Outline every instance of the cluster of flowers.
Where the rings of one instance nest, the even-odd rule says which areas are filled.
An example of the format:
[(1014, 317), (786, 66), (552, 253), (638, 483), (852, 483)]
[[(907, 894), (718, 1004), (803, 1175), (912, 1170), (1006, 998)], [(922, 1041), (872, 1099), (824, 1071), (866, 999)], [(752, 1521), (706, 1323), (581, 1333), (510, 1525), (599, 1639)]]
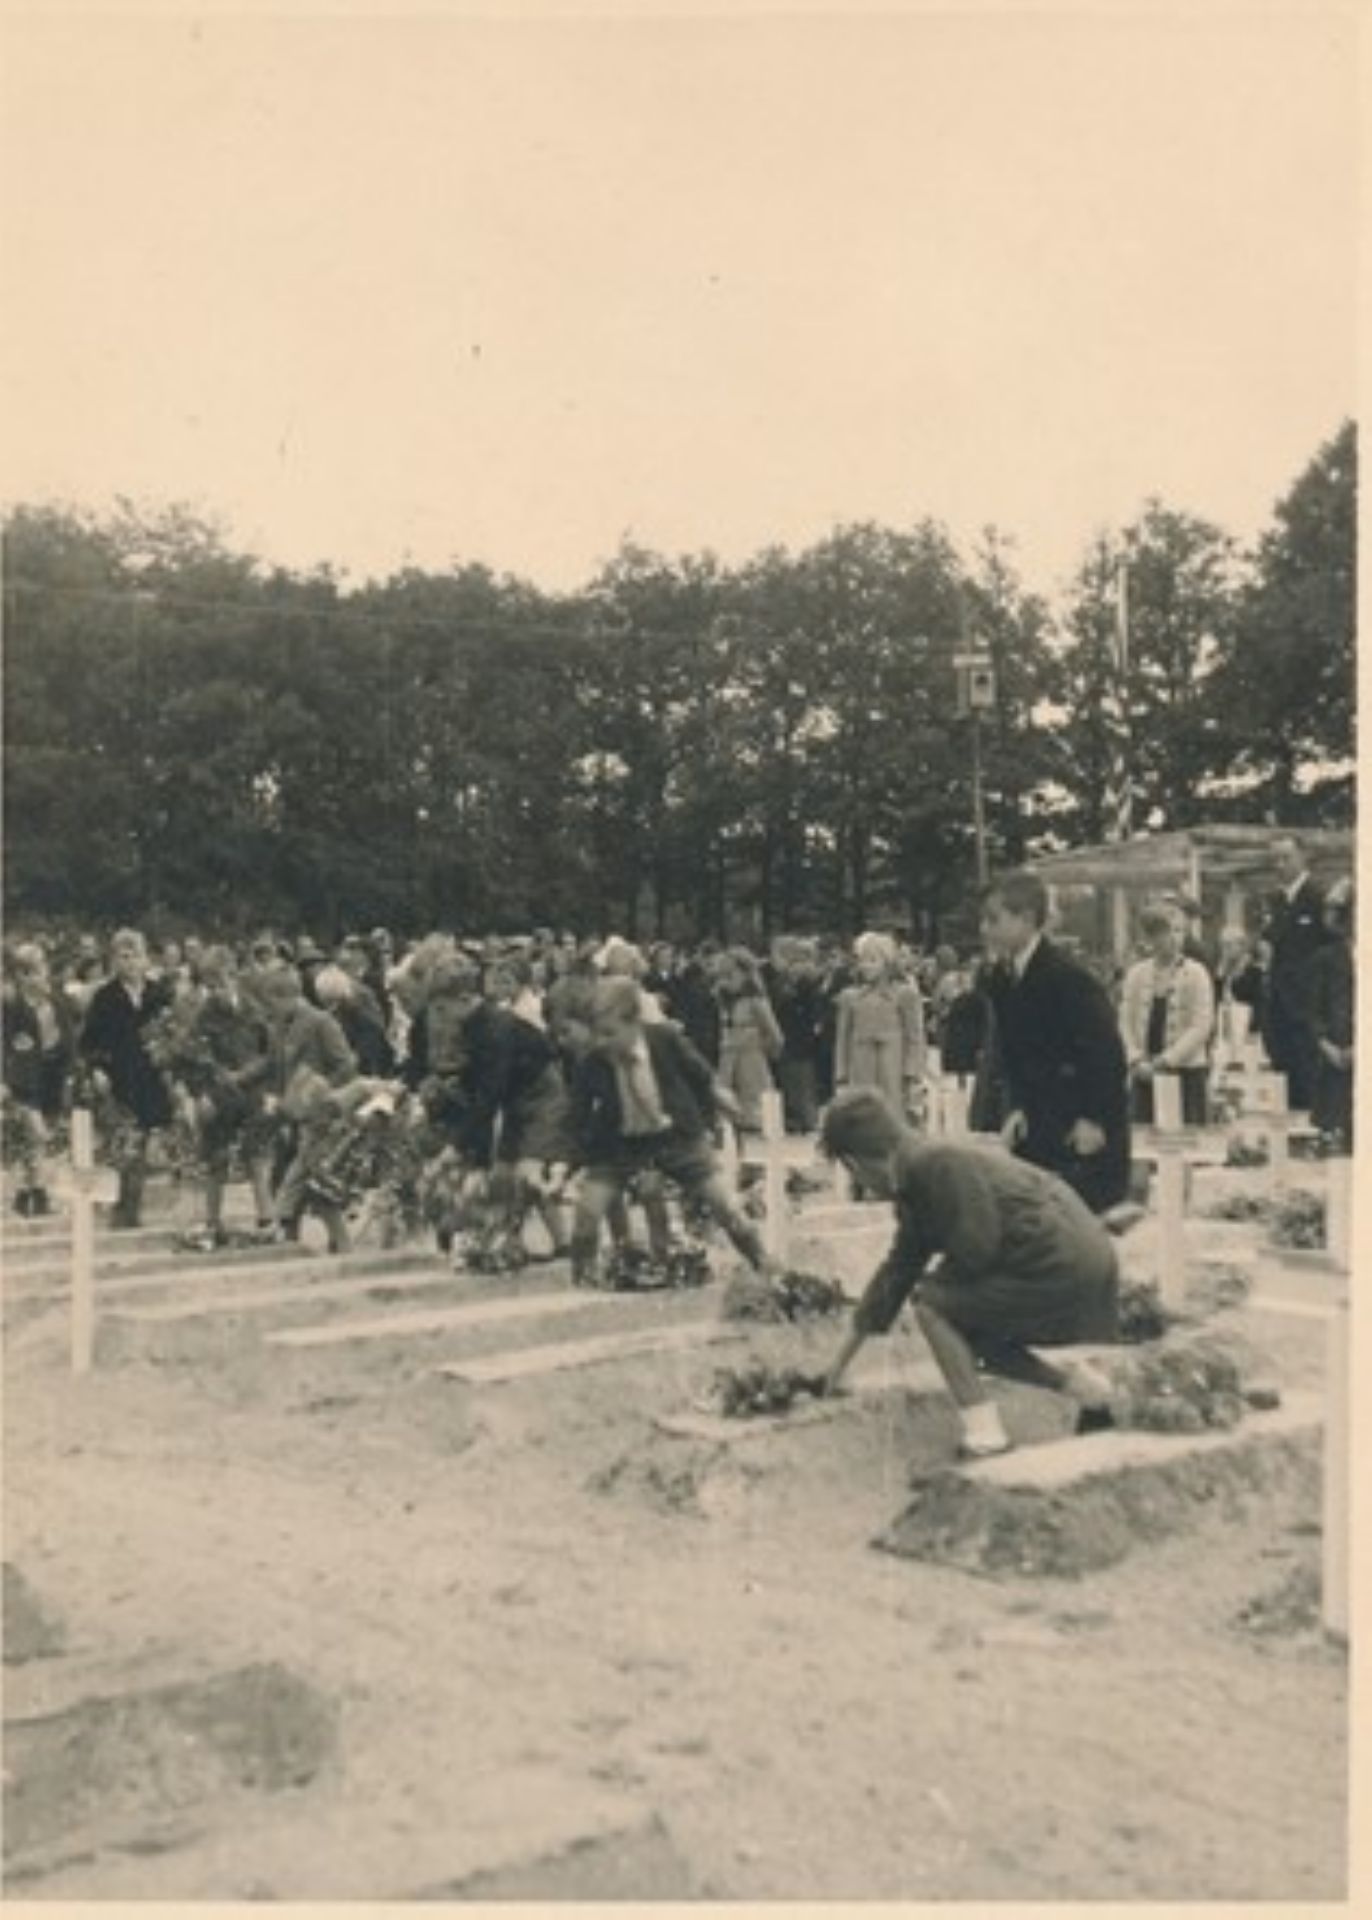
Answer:
[(741, 1273), (731, 1279), (722, 1302), (722, 1314), (725, 1319), (776, 1324), (831, 1317), (843, 1313), (848, 1304), (842, 1289), (835, 1283), (821, 1276), (797, 1271), (788, 1271), (775, 1279), (765, 1279), (750, 1273)]
[(824, 1375), (809, 1374), (792, 1367), (774, 1367), (756, 1360), (739, 1369), (716, 1369), (710, 1387), (700, 1403), (702, 1408), (725, 1418), (746, 1418), (787, 1412), (798, 1400), (823, 1397)]
[(1324, 1249), (1327, 1243), (1326, 1206), (1322, 1196), (1305, 1190), (1292, 1190), (1278, 1196), (1271, 1213), (1270, 1236), (1273, 1245), (1295, 1249), (1311, 1250)]

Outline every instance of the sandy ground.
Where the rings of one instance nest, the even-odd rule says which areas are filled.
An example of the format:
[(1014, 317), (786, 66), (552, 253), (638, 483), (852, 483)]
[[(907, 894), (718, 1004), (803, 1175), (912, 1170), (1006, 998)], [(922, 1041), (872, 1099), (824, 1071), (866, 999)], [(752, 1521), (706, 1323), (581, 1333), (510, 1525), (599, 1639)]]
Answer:
[[(61, 1313), (25, 1324), (7, 1359), (5, 1554), (66, 1621), (67, 1656), (7, 1670), (7, 1714), (32, 1718), (86, 1696), (269, 1661), (309, 1681), (338, 1711), (338, 1759), (310, 1787), (262, 1809), (229, 1802), (194, 1811), (191, 1828), (222, 1843), (203, 1870), (193, 1845), (150, 1854), (70, 1845), (66, 1870), (10, 1883), (11, 1898), (184, 1895), (231, 1898), (284, 1892), (271, 1867), (270, 1823), (288, 1820), (296, 1859), (318, 1858), (318, 1895), (388, 1898), (441, 1879), (442, 1824), (465, 1795), (601, 1794), (656, 1819), (666, 1839), (622, 1892), (749, 1899), (1336, 1900), (1345, 1890), (1346, 1659), (1312, 1631), (1253, 1634), (1235, 1623), (1241, 1607), (1316, 1564), (1318, 1509), (1309, 1484), (1196, 1520), (1189, 1532), (1080, 1582), (993, 1581), (872, 1552), (869, 1542), (904, 1506), (909, 1472), (947, 1460), (954, 1429), (913, 1334), (885, 1342), (871, 1363), (890, 1390), (856, 1395), (831, 1420), (720, 1449), (656, 1432), (653, 1415), (682, 1409), (715, 1360), (676, 1354), (477, 1391), (432, 1375), (433, 1362), (476, 1348), (451, 1337), (298, 1355), (264, 1351), (246, 1322), (218, 1332), (209, 1358), (121, 1350), (84, 1383), (65, 1373)], [(1242, 1315), (1290, 1385), (1319, 1379), (1319, 1324)], [(1006, 1423), (1024, 1441), (1060, 1432), (1064, 1412), (1044, 1395), (1006, 1392)], [(625, 1301), (618, 1325), (711, 1312), (698, 1298)], [(753, 1349), (817, 1360), (833, 1331), (757, 1336)], [(415, 1840), (413, 1871), (377, 1855), (380, 1828)], [(569, 1337), (532, 1324), (520, 1340)], [(560, 1286), (556, 1269), (523, 1284)]]

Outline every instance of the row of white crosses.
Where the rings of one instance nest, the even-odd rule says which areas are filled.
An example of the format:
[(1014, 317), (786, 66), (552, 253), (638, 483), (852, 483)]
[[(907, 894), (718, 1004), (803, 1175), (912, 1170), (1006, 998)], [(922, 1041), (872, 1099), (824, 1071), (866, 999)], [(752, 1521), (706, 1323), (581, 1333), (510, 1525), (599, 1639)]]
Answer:
[(1350, 1376), (1349, 1323), (1352, 1217), (1352, 1161), (1339, 1155), (1326, 1160), (1325, 1243), (1323, 1249), (1296, 1249), (1268, 1245), (1267, 1263), (1280, 1269), (1310, 1271), (1326, 1276), (1330, 1284), (1322, 1299), (1313, 1305), (1307, 1298), (1284, 1300), (1280, 1293), (1264, 1297), (1263, 1303), (1269, 1310), (1318, 1314), (1325, 1321), (1325, 1407), (1322, 1472), (1322, 1615), (1328, 1633), (1346, 1639), (1349, 1627)]
[(92, 1113), (89, 1108), (75, 1107), (71, 1114), (72, 1185), (71, 1204), (71, 1370), (78, 1375), (89, 1373), (93, 1361), (95, 1326), (94, 1270), (94, 1215), (97, 1172), (95, 1168)]
[[(741, 1139), (730, 1124), (724, 1126), (722, 1158), (726, 1181), (732, 1190), (737, 1190), (743, 1166), (761, 1167), (764, 1211), (760, 1229), (765, 1251), (777, 1260), (785, 1260), (788, 1237), (787, 1176), (793, 1169), (814, 1167), (816, 1158), (813, 1142), (806, 1137), (786, 1135), (781, 1097), (775, 1090), (761, 1094), (758, 1131)], [(936, 1050), (931, 1050), (926, 1117), (929, 1134), (939, 1137), (972, 1138), (969, 1121), (973, 1082), (970, 1076), (943, 1075)], [(841, 1168), (831, 1169), (835, 1194), (842, 1191), (844, 1177)], [(870, 1233), (873, 1224), (869, 1221), (856, 1230)]]
[(1231, 1083), (1237, 1080), (1240, 1092), (1239, 1126), (1242, 1133), (1258, 1133), (1267, 1146), (1270, 1186), (1274, 1189), (1282, 1185), (1289, 1160), (1290, 1138), (1298, 1123), (1287, 1107), (1286, 1076), (1271, 1069), (1265, 1058), (1261, 1042), (1251, 1031), (1251, 1009), (1236, 1003), (1229, 1003), (1222, 1009), (1216, 1064), (1219, 1075)]

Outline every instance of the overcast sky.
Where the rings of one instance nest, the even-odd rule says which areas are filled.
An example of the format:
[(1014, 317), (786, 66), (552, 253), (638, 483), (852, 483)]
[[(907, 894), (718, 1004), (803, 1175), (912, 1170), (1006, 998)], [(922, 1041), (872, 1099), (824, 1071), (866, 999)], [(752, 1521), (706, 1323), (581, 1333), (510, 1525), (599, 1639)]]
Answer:
[(962, 540), (991, 518), (1017, 534), (1027, 574), (1052, 589), (1097, 527), (1120, 523), (1153, 491), (1250, 536), (1317, 446), (1354, 407), (1356, 65), (1349, 26), (1311, 6), (1290, 17), (950, 16), (497, 22), (455, 18), (4, 22), (0, 360), (4, 498), (188, 498), (220, 513), (243, 543), (293, 565), (328, 560), (356, 574), (475, 558), (558, 586), (582, 582), (626, 534), (673, 552), (710, 546), (727, 557), (816, 538), (838, 519), (942, 517)]

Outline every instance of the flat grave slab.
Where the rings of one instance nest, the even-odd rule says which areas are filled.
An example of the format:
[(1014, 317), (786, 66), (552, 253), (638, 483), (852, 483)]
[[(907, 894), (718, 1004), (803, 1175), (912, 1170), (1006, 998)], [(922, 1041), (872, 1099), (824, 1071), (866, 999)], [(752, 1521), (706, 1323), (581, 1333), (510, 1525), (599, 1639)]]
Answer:
[(744, 1417), (724, 1417), (689, 1408), (655, 1417), (653, 1424), (661, 1432), (679, 1438), (730, 1445), (789, 1430), (828, 1423), (841, 1417), (857, 1401), (871, 1401), (886, 1393), (942, 1391), (939, 1374), (932, 1360), (906, 1360), (897, 1368), (878, 1363), (861, 1365), (848, 1375), (842, 1392), (834, 1398), (800, 1400), (782, 1412)]
[(167, 1324), (235, 1314), (267, 1312), (280, 1308), (362, 1298), (381, 1289), (412, 1293), (459, 1284), (459, 1277), (447, 1269), (399, 1273), (383, 1269), (371, 1274), (312, 1282), (303, 1275), (293, 1287), (268, 1287), (192, 1300), (161, 1301), (150, 1304), (117, 1307), (108, 1317), (123, 1322), (146, 1324)]
[(737, 1342), (744, 1337), (742, 1329), (713, 1321), (666, 1328), (639, 1329), (449, 1363), (435, 1368), (435, 1373), (472, 1385), (497, 1385), (653, 1354), (695, 1350), (703, 1346)]
[[(185, 1289), (260, 1282), (267, 1285), (286, 1276), (322, 1281), (366, 1273), (385, 1274), (431, 1270), (440, 1256), (416, 1250), (385, 1253), (369, 1250), (343, 1255), (314, 1254), (295, 1245), (274, 1249), (271, 1256), (226, 1265), (212, 1256), (185, 1253), (179, 1266), (161, 1266), (149, 1271), (95, 1276), (96, 1297), (101, 1300), (154, 1291), (181, 1293)], [(57, 1301), (69, 1298), (70, 1285), (46, 1281), (36, 1284), (32, 1274), (20, 1273), (4, 1283), (4, 1299), (8, 1304), (41, 1299)]]
[(336, 1324), (283, 1330), (266, 1336), (267, 1346), (314, 1348), (357, 1342), (403, 1338), (418, 1334), (490, 1326), (606, 1308), (636, 1296), (592, 1290), (572, 1290), (475, 1301), (444, 1309), (388, 1315)]
[(618, 1898), (685, 1898), (695, 1889), (651, 1807), (547, 1765), (496, 1768), (475, 1779), (448, 1774), (417, 1797), (380, 1790), (343, 1792), (333, 1804), (295, 1808), (249, 1807), (241, 1797), (218, 1830), (185, 1838), (175, 1849), (140, 1857), (105, 1849), (33, 1883), (32, 1897), (194, 1903), (208, 1901), (344, 1901), (395, 1902), (521, 1898), (593, 1899), (603, 1888), (610, 1861), (621, 1857), (639, 1872)]
[[(110, 1245), (97, 1246), (94, 1259), (95, 1281), (127, 1277), (131, 1275), (171, 1277), (200, 1263), (241, 1270), (262, 1262), (265, 1249), (261, 1246), (217, 1250), (213, 1255), (204, 1255), (169, 1244), (141, 1249)], [(6, 1262), (6, 1273), (16, 1281), (57, 1287), (70, 1278), (71, 1253), (69, 1248), (60, 1254), (47, 1252), (41, 1260)], [(271, 1250), (278, 1261), (314, 1258), (309, 1247), (290, 1241)]]
[(1180, 1459), (1225, 1449), (1256, 1439), (1294, 1435), (1318, 1429), (1324, 1420), (1321, 1399), (1313, 1394), (1291, 1394), (1273, 1411), (1250, 1413), (1237, 1427), (1194, 1434), (1174, 1434), (1121, 1429), (1025, 1448), (958, 1467), (959, 1477), (985, 1486), (1044, 1492), (1064, 1489), (1097, 1476), (1173, 1463)]

